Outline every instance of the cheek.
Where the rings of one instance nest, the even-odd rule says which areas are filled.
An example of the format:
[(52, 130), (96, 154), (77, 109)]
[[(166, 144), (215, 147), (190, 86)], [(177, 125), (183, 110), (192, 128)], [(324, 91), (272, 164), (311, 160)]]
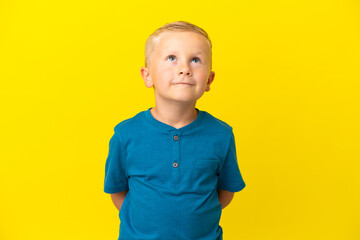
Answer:
[(156, 69), (156, 75), (155, 77), (157, 84), (162, 83), (157, 87), (166, 87), (170, 84), (171, 84), (174, 77), (173, 75), (174, 75), (172, 71), (171, 71), (167, 68), (160, 68)]
[(193, 75), (195, 75), (197, 79), (202, 80), (205, 82), (207, 82), (207, 77), (208, 79), (209, 74), (207, 70), (208, 69), (199, 69), (195, 71), (194, 70)]
[(172, 73), (171, 68), (172, 67), (166, 66), (162, 66), (156, 69), (158, 70), (156, 71), (158, 76), (167, 76), (171, 74)]

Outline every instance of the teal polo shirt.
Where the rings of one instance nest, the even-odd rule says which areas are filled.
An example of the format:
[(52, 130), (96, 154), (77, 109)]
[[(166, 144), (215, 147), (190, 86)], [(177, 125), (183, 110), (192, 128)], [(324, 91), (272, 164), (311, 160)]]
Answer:
[(221, 204), (218, 199), (218, 189), (237, 192), (243, 189), (245, 185), (239, 169), (236, 155), (235, 142), (232, 127), (208, 113), (195, 108), (198, 112), (197, 117), (192, 123), (177, 129), (157, 120), (151, 115), (150, 108), (116, 125), (109, 144), (109, 151), (105, 167), (104, 192), (110, 194), (129, 190), (125, 198), (119, 213), (120, 223), (119, 240), (222, 240), (222, 229), (219, 223), (222, 210)]

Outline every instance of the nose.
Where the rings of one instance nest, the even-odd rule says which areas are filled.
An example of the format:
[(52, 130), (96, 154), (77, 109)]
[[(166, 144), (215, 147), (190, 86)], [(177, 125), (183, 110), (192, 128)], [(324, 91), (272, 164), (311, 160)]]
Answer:
[(179, 67), (178, 71), (178, 75), (181, 76), (181, 75), (190, 76), (192, 75), (191, 70), (188, 64), (181, 64)]

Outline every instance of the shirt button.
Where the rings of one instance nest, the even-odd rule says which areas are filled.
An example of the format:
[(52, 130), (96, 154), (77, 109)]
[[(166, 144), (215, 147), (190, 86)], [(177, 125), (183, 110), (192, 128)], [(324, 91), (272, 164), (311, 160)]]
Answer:
[(175, 142), (176, 141), (178, 140), (178, 136), (176, 134), (174, 137)]
[(178, 167), (178, 163), (174, 162), (173, 165), (174, 168), (177, 168)]

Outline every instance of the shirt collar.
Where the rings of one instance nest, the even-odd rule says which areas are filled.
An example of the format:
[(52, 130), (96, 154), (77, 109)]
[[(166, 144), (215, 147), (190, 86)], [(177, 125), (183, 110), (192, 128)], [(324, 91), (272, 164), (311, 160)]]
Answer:
[(150, 111), (151, 107), (145, 111), (145, 116), (147, 121), (148, 121), (154, 126), (158, 128), (159, 130), (167, 132), (175, 131), (176, 132), (185, 132), (190, 131), (196, 128), (203, 117), (203, 111), (202, 111), (197, 108), (195, 108), (197, 111), (198, 112), (197, 117), (194, 121), (178, 129), (174, 127), (160, 121), (154, 118)]

